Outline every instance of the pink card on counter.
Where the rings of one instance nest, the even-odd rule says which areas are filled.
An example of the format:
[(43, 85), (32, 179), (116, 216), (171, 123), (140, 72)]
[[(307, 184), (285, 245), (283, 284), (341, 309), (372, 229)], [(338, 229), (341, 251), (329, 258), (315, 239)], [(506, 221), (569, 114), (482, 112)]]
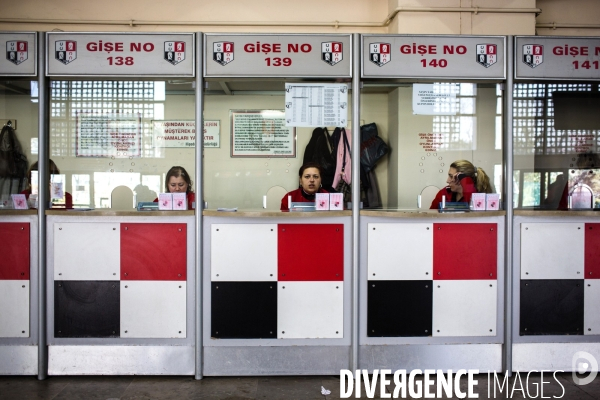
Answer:
[(330, 210), (343, 210), (343, 193), (331, 193), (329, 194), (330, 200)]
[(485, 211), (486, 209), (486, 194), (484, 193), (473, 193), (471, 199), (473, 206), (473, 210), (476, 211)]
[(160, 193), (159, 196), (158, 200), (159, 206), (159, 210), (172, 210), (173, 208), (173, 198), (172, 193)]
[(172, 207), (173, 210), (187, 210), (187, 197), (186, 193), (172, 193), (173, 206)]
[(13, 203), (13, 208), (16, 209), (25, 210), (29, 208), (26, 197), (24, 194), (11, 194), (12, 199)]
[(500, 193), (491, 193), (486, 195), (486, 209), (489, 210), (499, 210), (500, 197)]
[(316, 193), (315, 200), (315, 208), (317, 211), (324, 210), (328, 210), (330, 209), (329, 200), (329, 193)]

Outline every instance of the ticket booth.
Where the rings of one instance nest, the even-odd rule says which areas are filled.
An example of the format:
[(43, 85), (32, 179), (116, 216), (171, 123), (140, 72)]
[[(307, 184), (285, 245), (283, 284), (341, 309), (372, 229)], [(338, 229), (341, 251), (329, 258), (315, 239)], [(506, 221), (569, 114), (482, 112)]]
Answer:
[(514, 201), (513, 270), (513, 369), (522, 371), (550, 369), (568, 371), (597, 368), (597, 360), (600, 356), (600, 327), (597, 307), (600, 296), (598, 249), (600, 245), (598, 211), (600, 207), (600, 174), (598, 158), (598, 134), (600, 127), (598, 112), (600, 104), (599, 39), (590, 37), (517, 36), (514, 47), (513, 171)]
[(197, 253), (194, 203), (182, 210), (159, 210), (155, 199), (169, 191), (167, 175), (172, 166), (182, 167), (194, 192), (197, 184), (195, 151), (196, 143), (195, 82), (197, 62), (195, 34), (152, 33), (146, 34), (50, 32), (45, 35), (49, 99), (49, 157), (60, 171), (53, 184), (53, 207), (47, 211), (47, 257), (46, 261), (48, 360), (48, 374), (53, 375), (194, 375), (196, 368), (195, 323), (195, 258)]
[(29, 167), (37, 158), (39, 100), (37, 52), (38, 37), (36, 33), (20, 32), (16, 33), (2, 32), (0, 36), (0, 47), (6, 50), (6, 56), (0, 59), (0, 178), (0, 238), (2, 253), (0, 260), (0, 375), (38, 375), (38, 306), (38, 217), (36, 210), (29, 210), (23, 193), (30, 185), (28, 173)]
[[(505, 212), (498, 205), (474, 204), (465, 210), (440, 208), (436, 200), (443, 196), (453, 203), (469, 201), (446, 186), (468, 178), (477, 186), (475, 192), (494, 194), (503, 199), (502, 177), (503, 159), (502, 155), (504, 82), (506, 78), (506, 37), (493, 36), (361, 35), (361, 119), (365, 125), (375, 122), (378, 134), (391, 150), (374, 166), (369, 166), (372, 187), (379, 191), (379, 202), (363, 207), (360, 213), (360, 234), (359, 369), (453, 369), (501, 370), (504, 338), (505, 270), (504, 248)], [(368, 146), (369, 131), (362, 130), (361, 147)]]
[(204, 34), (204, 77), (206, 81), (204, 101), (204, 124), (220, 124), (220, 135), (213, 146), (205, 146), (203, 161), (204, 198), (207, 207), (203, 212), (203, 375), (335, 375), (350, 365), (351, 323), (351, 211), (281, 212), (282, 199), (287, 207), (285, 193), (299, 188), (299, 169), (303, 164), (306, 148), (313, 135), (322, 135), (325, 127), (331, 135), (336, 127), (348, 126), (350, 99), (349, 92), (352, 73), (352, 35), (272, 34)]

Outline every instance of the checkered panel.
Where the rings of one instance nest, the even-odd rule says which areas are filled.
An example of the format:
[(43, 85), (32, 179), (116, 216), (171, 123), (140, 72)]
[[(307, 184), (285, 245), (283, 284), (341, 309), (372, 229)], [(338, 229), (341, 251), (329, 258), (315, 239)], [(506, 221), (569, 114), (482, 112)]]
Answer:
[(30, 337), (29, 323), (30, 297), (30, 282), (27, 280), (0, 280), (0, 338), (19, 337)]
[(30, 280), (30, 227), (29, 223), (8, 223), (4, 222), (0, 224), (0, 243), (2, 243), (2, 257), (0, 257), (0, 280)]
[(585, 223), (585, 256), (584, 254), (585, 272), (584, 279), (600, 279), (600, 223)]

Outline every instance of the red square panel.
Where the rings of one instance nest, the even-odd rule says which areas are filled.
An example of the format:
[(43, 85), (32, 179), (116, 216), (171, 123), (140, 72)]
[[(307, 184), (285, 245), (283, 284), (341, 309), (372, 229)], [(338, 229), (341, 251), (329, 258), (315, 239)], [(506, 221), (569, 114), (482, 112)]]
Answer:
[(120, 238), (121, 244), (120, 254), (121, 280), (186, 280), (187, 256), (187, 225), (171, 223), (121, 223), (121, 234)]
[(584, 262), (585, 266), (585, 279), (600, 279), (600, 223), (585, 223), (585, 258)]
[(29, 223), (0, 223), (0, 241), (1, 245), (0, 268), (0, 280), (30, 280), (30, 227)]
[(342, 224), (278, 224), (278, 281), (343, 281), (344, 254), (344, 233)]
[(440, 280), (497, 279), (497, 224), (493, 223), (434, 223), (433, 262), (434, 280)]

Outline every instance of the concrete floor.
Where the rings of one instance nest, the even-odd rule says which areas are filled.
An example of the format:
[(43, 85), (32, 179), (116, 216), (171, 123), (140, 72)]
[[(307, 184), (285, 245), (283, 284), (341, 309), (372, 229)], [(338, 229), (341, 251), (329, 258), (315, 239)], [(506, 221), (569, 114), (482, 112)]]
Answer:
[[(55, 376), (39, 382), (36, 377), (18, 377), (0, 376), (0, 399), (100, 399), (104, 400), (131, 399), (271, 399), (340, 399), (340, 376), (247, 377), (207, 377), (199, 381), (189, 377), (120, 376), (116, 377), (98, 376)], [(586, 386), (576, 386), (570, 373), (556, 374), (557, 380), (550, 374), (544, 374), (544, 398), (560, 398), (568, 400), (600, 399), (600, 376)], [(541, 378), (539, 374), (532, 374), (529, 378), (529, 394), (525, 389), (527, 385), (526, 374), (520, 375), (525, 391), (515, 390), (511, 396), (506, 387), (501, 394), (498, 388), (495, 396), (492, 388), (488, 397), (488, 374), (476, 375), (477, 384), (474, 388), (480, 399), (494, 398), (505, 399), (541, 398), (539, 391)], [(321, 394), (321, 385), (332, 392), (326, 396)], [(467, 391), (467, 381), (463, 378), (460, 386), (462, 390)], [(516, 375), (508, 382), (511, 392)], [(368, 398), (363, 387), (360, 398)], [(374, 398), (381, 398), (378, 386)], [(387, 392), (392, 394), (393, 386), (388, 387)], [(516, 389), (521, 389), (517, 382)], [(352, 398), (356, 398), (353, 392)]]

